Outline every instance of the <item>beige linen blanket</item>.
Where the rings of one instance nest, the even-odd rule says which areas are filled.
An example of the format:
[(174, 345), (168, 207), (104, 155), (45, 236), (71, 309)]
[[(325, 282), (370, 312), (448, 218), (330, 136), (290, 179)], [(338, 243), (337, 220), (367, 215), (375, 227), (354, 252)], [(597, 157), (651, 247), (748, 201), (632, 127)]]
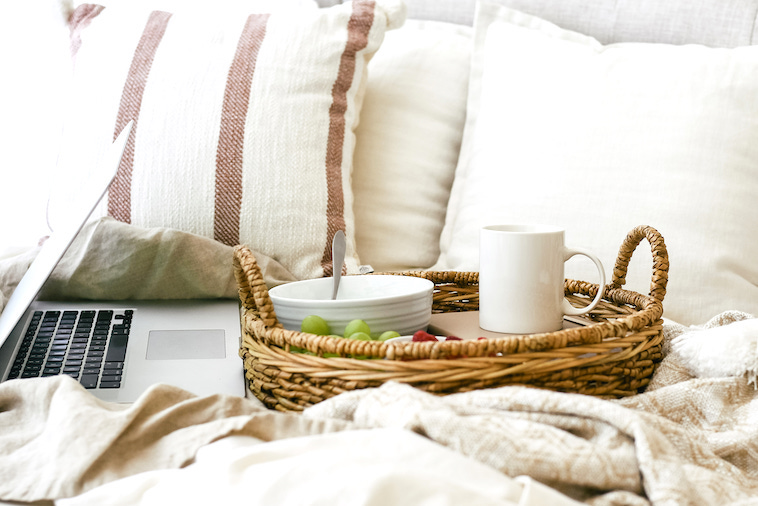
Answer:
[[(314, 406), (301, 415), (269, 412), (253, 401), (222, 396), (199, 398), (171, 387), (160, 386), (148, 391), (134, 406), (115, 405), (97, 401), (69, 378), (10, 381), (0, 386), (0, 499), (9, 500), (59, 499), (104, 490), (137, 473), (165, 469), (190, 473), (199, 450), (230, 435), (254, 437), (257, 444), (330, 434), (337, 445), (341, 437), (353, 437), (356, 429), (374, 429), (378, 439), (389, 429), (414, 432), (458, 454), (511, 477), (528, 476), (551, 487), (576, 500), (594, 504), (716, 505), (731, 504), (758, 504), (758, 394), (746, 377), (695, 378), (687, 371), (692, 368), (672, 351), (665, 359), (647, 392), (625, 400), (611, 401), (521, 387), (509, 387), (438, 397), (398, 384), (344, 394)], [(325, 490), (337, 490), (348, 485), (333, 474), (319, 474), (318, 465), (308, 469), (324, 480)], [(333, 455), (325, 467), (359, 468), (365, 463), (346, 454), (343, 462)], [(710, 326), (718, 326), (744, 319), (746, 315), (726, 314)], [(667, 324), (668, 343), (688, 329)], [(263, 487), (251, 474), (246, 487)], [(231, 484), (208, 484), (220, 493)], [(512, 504), (503, 497), (493, 497), (493, 504)], [(172, 474), (177, 494), (182, 483)], [(153, 475), (150, 487), (162, 483)], [(318, 490), (310, 490), (311, 498), (319, 498)]]

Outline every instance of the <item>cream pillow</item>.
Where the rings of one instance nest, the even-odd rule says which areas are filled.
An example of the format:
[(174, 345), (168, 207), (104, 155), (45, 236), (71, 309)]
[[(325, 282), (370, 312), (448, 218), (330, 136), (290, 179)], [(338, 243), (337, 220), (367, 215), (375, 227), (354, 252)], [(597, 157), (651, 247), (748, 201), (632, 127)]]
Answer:
[(439, 257), (439, 240), (459, 152), (465, 116), (471, 49), (471, 27), (431, 21), (408, 20), (402, 28), (388, 33), (382, 47), (368, 66), (369, 76), (357, 137), (353, 183), (357, 249), (361, 260), (380, 271), (429, 268)]
[[(136, 120), (126, 155), (103, 210), (116, 219), (144, 227), (167, 227), (214, 238), (227, 245), (243, 243), (277, 261), (299, 278), (318, 277), (331, 272), (331, 238), (339, 228), (348, 235), (347, 271), (356, 273), (359, 263), (354, 244), (353, 196), (350, 184), (356, 128), (365, 85), (366, 65), (383, 41), (385, 31), (403, 23), (404, 7), (399, 1), (357, 1), (327, 9), (296, 6), (303, 2), (282, 2), (270, 13), (272, 1), (249, 1), (232, 9), (182, 8), (173, 13), (118, 5), (104, 8), (88, 4), (79, 5), (72, 17), (72, 48), (75, 66), (73, 103), (64, 134), (64, 147), (59, 164), (67, 179), (77, 182), (95, 168), (98, 155), (130, 118)], [(67, 208), (63, 190), (56, 194), (57, 209)]]
[[(640, 224), (655, 226), (665, 238), (670, 256), (669, 290), (664, 302), (665, 316), (682, 323), (701, 323), (723, 310), (738, 309), (758, 315), (758, 209), (755, 204), (758, 181), (758, 47), (715, 49), (697, 45), (677, 46), (658, 44), (626, 43), (603, 46), (596, 40), (506, 8), (482, 4), (477, 15), (467, 120), (463, 147), (442, 236), (438, 269), (478, 270), (478, 229), (485, 224), (513, 222), (548, 223), (566, 227), (568, 245), (592, 249), (599, 255), (610, 275), (621, 242), (629, 230)], [(647, 294), (652, 266), (646, 242), (632, 260), (627, 288)], [(567, 263), (567, 277), (593, 281), (591, 265)]]

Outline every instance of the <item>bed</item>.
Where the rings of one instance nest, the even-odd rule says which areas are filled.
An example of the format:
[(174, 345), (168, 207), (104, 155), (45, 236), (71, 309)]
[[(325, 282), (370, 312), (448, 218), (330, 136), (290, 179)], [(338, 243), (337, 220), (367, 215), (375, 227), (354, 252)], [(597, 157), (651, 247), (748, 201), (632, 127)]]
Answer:
[[(397, 382), (338, 395), (295, 414), (270, 410), (252, 396), (197, 396), (169, 385), (155, 385), (133, 404), (104, 403), (67, 376), (0, 383), (0, 501), (76, 505), (252, 502), (256, 504), (735, 504), (758, 504), (758, 285), (755, 194), (758, 189), (755, 1), (717, 2), (505, 1), (476, 8), (474, 1), (246, 2), (228, 0), (208, 7), (192, 2), (103, 2), (104, 8), (78, 2), (29, 2), (10, 11), (16, 30), (5, 30), (3, 55), (11, 76), (3, 92), (8, 143), (2, 154), (3, 243), (0, 252), (0, 309), (76, 194), (62, 191), (85, 180), (122, 120), (139, 113), (128, 199), (111, 192), (44, 287), (41, 297), (69, 299), (237, 298), (232, 261), (235, 244), (251, 246), (268, 286), (328, 274), (328, 239), (336, 228), (349, 235), (346, 271), (477, 270), (475, 232), (481, 220), (551, 221), (566, 228), (573, 243), (594, 249), (609, 266), (629, 228), (645, 223), (660, 229), (671, 252), (670, 290), (664, 303), (663, 358), (646, 388), (636, 395), (613, 400), (518, 386), (436, 396)], [(147, 19), (168, 28), (144, 83), (142, 109), (123, 104), (124, 90), (136, 85), (129, 70)], [(264, 30), (255, 69), (231, 73), (239, 30)], [(224, 115), (236, 94), (250, 92), (242, 124)], [(643, 256), (628, 282), (642, 293), (649, 283), (649, 261)], [(219, 152), (239, 157), (239, 174), (218, 159)], [(573, 266), (569, 277), (588, 279), (584, 266)], [(253, 71), (257, 80), (228, 91)]]

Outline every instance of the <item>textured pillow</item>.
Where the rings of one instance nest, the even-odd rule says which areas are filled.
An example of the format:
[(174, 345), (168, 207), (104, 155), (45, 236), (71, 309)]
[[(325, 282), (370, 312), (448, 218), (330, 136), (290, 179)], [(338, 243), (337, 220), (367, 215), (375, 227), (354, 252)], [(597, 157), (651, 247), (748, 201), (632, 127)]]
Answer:
[[(60, 165), (67, 178), (76, 181), (92, 169), (101, 150), (130, 119), (136, 120), (123, 163), (107, 197), (107, 213), (119, 220), (144, 227), (168, 227), (217, 239), (228, 245), (243, 243), (279, 262), (298, 278), (318, 277), (331, 272), (331, 238), (338, 228), (348, 235), (347, 271), (357, 272), (350, 179), (357, 122), (363, 96), (367, 61), (380, 46), (387, 29), (403, 24), (403, 6), (390, 1), (358, 1), (328, 9), (293, 7), (293, 2), (281, 2), (273, 12), (267, 12), (273, 2), (247, 2), (248, 9), (182, 9), (172, 12), (81, 4), (72, 15), (72, 49), (75, 65), (73, 110), (67, 119)], [(55, 196), (59, 206), (66, 204), (60, 192)]]
[[(567, 228), (567, 244), (596, 251), (610, 273), (625, 233), (643, 223), (657, 228), (666, 240), (671, 261), (669, 290), (664, 302), (665, 316), (682, 323), (701, 323), (723, 310), (738, 309), (758, 315), (758, 213), (755, 204), (758, 184), (758, 46), (718, 50), (702, 46), (625, 43), (605, 46), (590, 38), (510, 9), (483, 4), (478, 12), (467, 119), (462, 151), (441, 240), (441, 258), (436, 268), (477, 270), (479, 227), (485, 224), (513, 222), (551, 223)], [(627, 287), (647, 294), (652, 266), (645, 242), (633, 259)], [(591, 266), (568, 263), (567, 277), (592, 280)]]
[(381, 271), (429, 268), (439, 257), (439, 240), (459, 152), (465, 116), (471, 46), (471, 28), (447, 23), (408, 20), (402, 28), (388, 33), (381, 49), (369, 63), (367, 89), (357, 133), (353, 184), (357, 250), (361, 261)]

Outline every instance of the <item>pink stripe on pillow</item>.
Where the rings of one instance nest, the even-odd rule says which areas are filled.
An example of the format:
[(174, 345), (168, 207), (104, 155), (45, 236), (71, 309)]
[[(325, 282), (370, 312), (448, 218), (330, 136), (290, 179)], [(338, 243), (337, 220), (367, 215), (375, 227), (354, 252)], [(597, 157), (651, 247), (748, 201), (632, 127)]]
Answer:
[(330, 121), (326, 157), (326, 175), (328, 192), (327, 203), (327, 232), (326, 245), (321, 263), (324, 270), (324, 275), (328, 276), (332, 274), (331, 255), (331, 239), (337, 230), (345, 230), (344, 199), (342, 184), (342, 165), (346, 123), (345, 116), (347, 109), (347, 94), (353, 83), (356, 63), (356, 53), (367, 46), (369, 32), (373, 23), (374, 2), (356, 0), (353, 4), (353, 11), (349, 20), (346, 46), (341, 56), (338, 74), (332, 89), (332, 103), (329, 111)]
[(170, 13), (159, 11), (153, 11), (150, 15), (134, 54), (129, 72), (123, 90), (114, 132), (114, 140), (129, 121), (134, 119), (134, 125), (127, 143), (123, 157), (116, 177), (109, 190), (108, 213), (116, 219), (127, 223), (131, 223), (131, 184), (134, 156), (134, 144), (142, 98), (155, 54), (171, 17)]
[(94, 4), (82, 4), (75, 9), (71, 14), (69, 21), (70, 31), (70, 48), (72, 59), (75, 59), (77, 53), (81, 45), (81, 33), (90, 23), (95, 17), (101, 13), (104, 8), (103, 6)]
[(216, 157), (214, 227), (214, 239), (230, 246), (239, 245), (239, 231), (242, 200), (243, 151), (246, 120), (251, 86), (259, 49), (265, 36), (269, 14), (249, 15), (239, 41), (235, 55), (228, 74), (223, 103), (219, 138)]

